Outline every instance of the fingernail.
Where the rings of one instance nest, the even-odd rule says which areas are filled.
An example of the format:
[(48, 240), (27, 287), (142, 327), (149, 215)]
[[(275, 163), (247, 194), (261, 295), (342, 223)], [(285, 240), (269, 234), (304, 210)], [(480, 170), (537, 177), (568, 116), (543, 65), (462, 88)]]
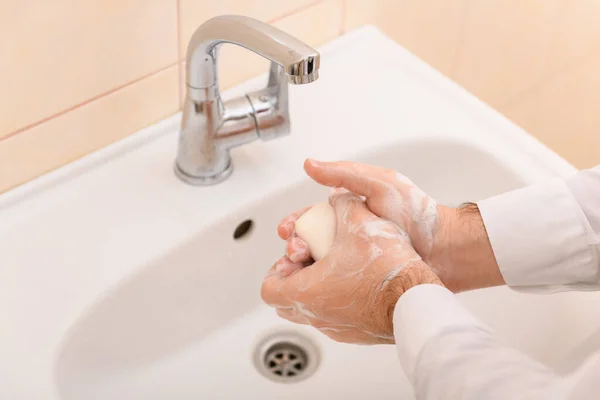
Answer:
[(282, 235), (285, 236), (289, 236), (291, 234), (290, 229), (288, 226), (289, 225), (280, 225), (279, 230), (282, 231)]
[(309, 164), (315, 167), (319, 167), (321, 164), (320, 162), (311, 158), (308, 158), (307, 161)]

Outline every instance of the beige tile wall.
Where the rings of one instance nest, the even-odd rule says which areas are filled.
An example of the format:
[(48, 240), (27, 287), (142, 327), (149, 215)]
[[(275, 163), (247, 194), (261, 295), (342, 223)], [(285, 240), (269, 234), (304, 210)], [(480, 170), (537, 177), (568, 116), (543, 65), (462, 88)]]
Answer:
[[(600, 162), (600, 49), (600, 0), (205, 0), (25, 0), (17, 2), (0, 1), (0, 193), (122, 138), (179, 110), (182, 96), (183, 66), (186, 45), (196, 26), (211, 16), (230, 13), (244, 14), (269, 22), (315, 46), (332, 39), (341, 33), (367, 23), (375, 23), (391, 37), (527, 129), (578, 167), (587, 167)], [(233, 46), (225, 46), (219, 72), (222, 86), (229, 87), (259, 73), (267, 66), (263, 59)]]
[(377, 0), (371, 3), (360, 0), (347, 0), (345, 29), (350, 29), (365, 23), (375, 23), (394, 39), (522, 126), (577, 167), (584, 168), (600, 164), (600, 23), (600, 0)]

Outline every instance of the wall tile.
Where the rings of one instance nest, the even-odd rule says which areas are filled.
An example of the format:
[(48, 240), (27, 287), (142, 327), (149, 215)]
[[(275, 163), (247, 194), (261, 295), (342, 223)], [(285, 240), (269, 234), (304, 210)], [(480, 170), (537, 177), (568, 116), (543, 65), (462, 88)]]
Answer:
[(274, 26), (296, 37), (310, 45), (316, 47), (337, 37), (340, 33), (340, 29), (342, 13), (342, 6), (343, 0), (324, 0), (311, 7), (306, 8), (301, 11), (288, 16), (273, 23)]
[(177, 58), (176, 0), (64, 0), (58, 1), (36, 0), (0, 1), (0, 86), (3, 94), (0, 98), (0, 138), (26, 125), (34, 123), (77, 104), (174, 63)]
[(469, 0), (468, 10), (460, 47), (452, 75), (454, 79), (483, 100), (496, 107), (514, 97), (523, 90), (535, 84), (546, 72), (546, 62), (555, 33), (556, 24), (558, 20), (561, 0)]
[(500, 110), (574, 165), (580, 168), (591, 167), (600, 163), (600, 93), (600, 59), (598, 57), (569, 72), (547, 81), (528, 92), (515, 101), (501, 108)]
[(124, 88), (19, 134), (0, 140), (0, 192), (27, 181), (114, 142), (150, 124), (160, 120), (176, 112), (179, 108), (177, 79), (178, 75), (177, 67), (174, 66), (141, 81)]
[[(274, 26), (294, 36), (312, 46), (318, 46), (336, 37), (340, 32), (340, 27), (342, 12), (342, 0), (325, 0), (283, 18), (273, 23)], [(235, 45), (223, 45), (219, 57), (219, 83), (223, 89), (231, 87), (268, 70), (268, 61), (252, 52)]]
[(548, 61), (548, 65), (552, 72), (561, 70), (577, 63), (595, 53), (600, 53), (600, 13), (600, 1), (596, 0), (568, 0), (563, 1), (556, 36), (556, 40), (552, 47), (552, 50)]
[(270, 21), (276, 18), (319, 2), (319, 0), (206, 0), (180, 0), (180, 35), (180, 53), (182, 57), (185, 57), (188, 42), (199, 25), (200, 25), (206, 20), (217, 15), (232, 14), (245, 15), (263, 21)]
[(350, 31), (367, 24), (377, 24), (377, 11), (382, 7), (379, 7), (380, 0), (373, 1), (359, 0), (345, 0), (343, 22), (343, 31), (346, 32)]
[(377, 10), (377, 25), (387, 34), (403, 46), (445, 74), (449, 74), (454, 61), (465, 10), (465, 0), (422, 0), (418, 1), (410, 0), (378, 0), (376, 4)]

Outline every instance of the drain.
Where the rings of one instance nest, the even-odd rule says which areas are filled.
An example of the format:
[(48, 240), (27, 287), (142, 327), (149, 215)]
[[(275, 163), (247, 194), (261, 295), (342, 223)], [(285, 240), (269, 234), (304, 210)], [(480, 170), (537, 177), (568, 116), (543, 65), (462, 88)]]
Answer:
[(291, 343), (279, 343), (268, 350), (265, 358), (265, 362), (270, 372), (278, 376), (291, 377), (298, 375), (304, 370), (309, 360), (302, 348)]
[(293, 332), (286, 332), (268, 335), (257, 347), (254, 356), (254, 362), (256, 367), (262, 375), (269, 379), (277, 382), (286, 383), (297, 382), (308, 378), (315, 372), (319, 364), (319, 354), (315, 345), (305, 337)]

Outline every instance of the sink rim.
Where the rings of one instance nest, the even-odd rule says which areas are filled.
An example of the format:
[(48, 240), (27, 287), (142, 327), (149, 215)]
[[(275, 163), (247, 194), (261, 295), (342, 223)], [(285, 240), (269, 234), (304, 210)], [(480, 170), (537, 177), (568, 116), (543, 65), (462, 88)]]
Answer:
[[(390, 39), (374, 25), (365, 25), (338, 37), (320, 47), (320, 52), (326, 56), (344, 48), (357, 40), (382, 39), (391, 43), (408, 62), (405, 66), (415, 72), (429, 84), (434, 84), (446, 94), (455, 98), (468, 108), (483, 114), (473, 113), (476, 118), (486, 119), (499, 130), (508, 135), (506, 139), (515, 141), (514, 145), (521, 145), (520, 151), (524, 153), (542, 153), (535, 156), (543, 156), (537, 162), (553, 174), (564, 177), (577, 171), (575, 167), (516, 124), (477, 98), (462, 87)], [(180, 111), (123, 139), (14, 188), (6, 192), (0, 194), (0, 212), (8, 209), (16, 203), (26, 200), (80, 176), (113, 160), (152, 143), (161, 138), (178, 132), (181, 113)], [(224, 99), (240, 95), (260, 86), (266, 77), (265, 73), (223, 92)], [(409, 132), (408, 137), (415, 136)], [(293, 129), (290, 136), (294, 136)]]
[[(90, 194), (99, 187), (111, 187), (117, 190), (129, 179), (140, 178), (139, 187), (168, 191), (174, 210), (168, 210), (174, 218), (181, 219), (176, 232), (165, 241), (145, 243), (146, 247), (155, 247), (143, 255), (138, 255), (135, 264), (113, 273), (121, 279), (145, 264), (145, 260), (156, 260), (164, 249), (172, 249), (183, 240), (199, 233), (200, 229), (218, 222), (228, 211), (227, 207), (244, 207), (261, 200), (261, 194), (255, 190), (250, 196), (231, 200), (209, 213), (192, 206), (210, 189), (215, 199), (237, 186), (247, 188), (249, 177), (266, 179), (265, 191), (271, 195), (305, 179), (297, 161), (278, 158), (276, 153), (302, 143), (307, 138), (300, 132), (294, 132), (283, 142), (256, 143), (234, 151), (233, 157), (238, 164), (237, 170), (227, 182), (207, 189), (186, 186), (175, 177), (171, 168), (175, 153), (176, 135), (180, 113), (159, 123), (71, 164), (10, 191), (0, 195), (0, 214), (3, 220), (0, 235), (10, 235), (11, 231), (49, 210), (54, 206), (82, 193)], [(411, 131), (402, 136), (383, 133), (372, 142), (372, 148), (399, 141), (452, 139), (469, 145), (478, 146), (531, 181), (558, 176), (565, 176), (575, 171), (568, 163), (515, 125), (385, 36), (376, 27), (365, 27), (340, 37), (323, 47), (322, 54), (335, 59), (353, 51), (355, 45), (369, 46), (373, 58), (365, 57), (364, 64), (384, 68), (377, 61), (393, 62), (404, 67), (406, 72), (421, 78), (419, 85), (433, 87), (435, 92), (454, 101), (466, 114), (470, 111), (471, 124), (489, 128), (478, 135), (468, 131), (459, 132), (451, 128), (434, 132), (426, 129)], [(49, 334), (47, 339), (38, 338), (31, 345), (43, 346), (35, 382), (41, 386), (56, 364), (55, 353), (65, 332), (61, 324), (71, 324), (75, 319), (67, 316), (71, 311), (65, 311), (53, 329), (59, 331)], [(244, 92), (261, 83), (263, 78), (259, 77), (229, 91), (228, 96)], [(263, 166), (264, 159), (282, 161), (278, 169), (296, 168), (284, 177), (281, 171)], [(101, 280), (86, 297), (75, 301), (84, 310), (90, 297), (95, 298), (94, 288), (100, 290), (106, 287), (106, 282)], [(337, 157), (352, 157), (360, 147), (353, 143), (350, 147), (334, 152)], [(106, 175), (117, 172), (124, 165), (133, 167), (112, 182)], [(144, 246), (136, 244), (130, 252), (142, 251)], [(292, 121), (296, 112), (301, 113), (300, 108), (292, 108)], [(151, 180), (144, 174), (155, 173)], [(324, 74), (319, 82), (328, 82)], [(292, 104), (301, 104), (292, 99)], [(38, 225), (44, 222), (31, 222)], [(283, 185), (287, 178), (288, 185)]]

